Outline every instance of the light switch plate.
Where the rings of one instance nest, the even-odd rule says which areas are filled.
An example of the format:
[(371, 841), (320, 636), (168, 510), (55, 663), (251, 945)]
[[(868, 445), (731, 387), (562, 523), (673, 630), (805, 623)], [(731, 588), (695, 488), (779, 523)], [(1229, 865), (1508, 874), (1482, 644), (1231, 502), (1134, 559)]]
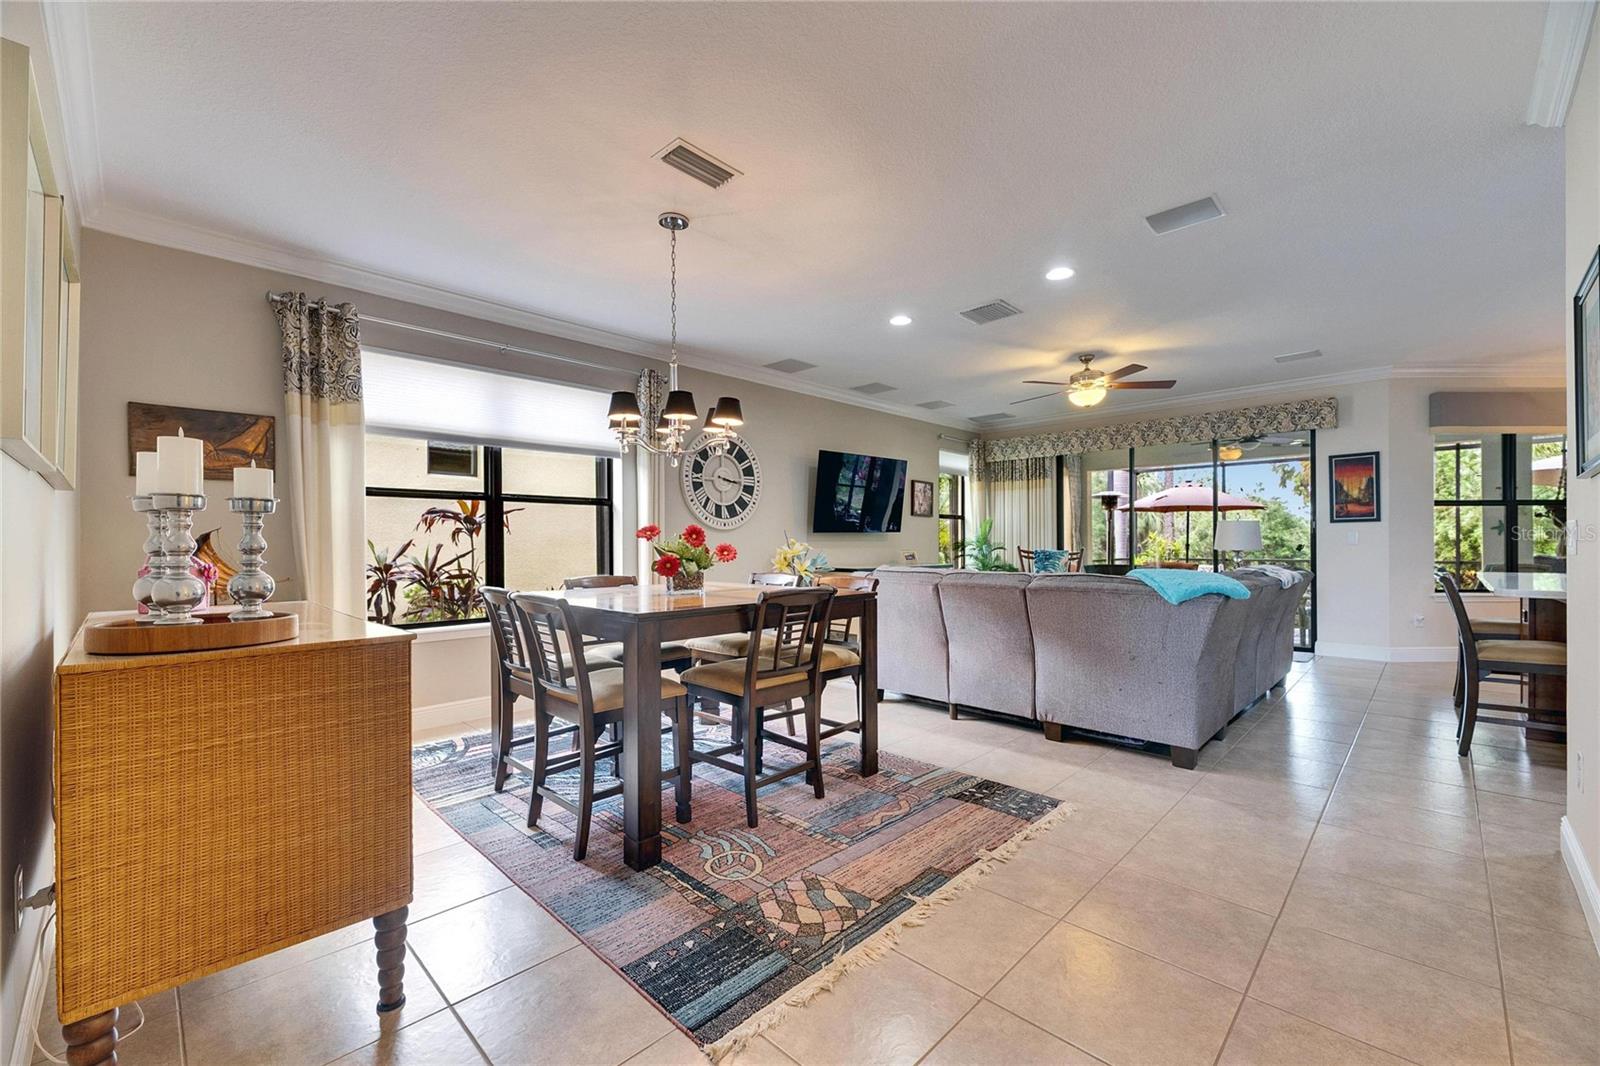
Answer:
[(1359, 543), (1359, 531), (1353, 529), (1347, 531), (1347, 543), (1351, 545), (1355, 545)]

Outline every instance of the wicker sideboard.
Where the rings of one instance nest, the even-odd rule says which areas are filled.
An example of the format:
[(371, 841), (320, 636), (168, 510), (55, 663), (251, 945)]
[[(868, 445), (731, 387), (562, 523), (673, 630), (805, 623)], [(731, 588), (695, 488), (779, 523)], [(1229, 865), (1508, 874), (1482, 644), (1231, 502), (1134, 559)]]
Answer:
[[(175, 655), (101, 656), (85, 654), (81, 628), (56, 673), (54, 772), (57, 905), (57, 1003), (73, 1064), (114, 1061), (118, 1006), (368, 918), (377, 926), (379, 1010), (401, 1004), (406, 909), (412, 894), (410, 768), (410, 634), (302, 602), (272, 606), (300, 615), (299, 637), (277, 644)], [(127, 614), (96, 614), (87, 625)]]

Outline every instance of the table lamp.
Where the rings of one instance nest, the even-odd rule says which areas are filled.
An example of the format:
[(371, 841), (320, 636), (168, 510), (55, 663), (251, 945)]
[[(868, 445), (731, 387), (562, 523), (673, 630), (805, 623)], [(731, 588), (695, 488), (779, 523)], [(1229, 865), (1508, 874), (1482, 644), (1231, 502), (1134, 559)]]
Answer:
[(1254, 520), (1231, 520), (1219, 522), (1216, 528), (1215, 547), (1219, 552), (1231, 551), (1234, 555), (1233, 568), (1237, 569), (1240, 564), (1240, 553), (1260, 550), (1262, 546), (1261, 522)]

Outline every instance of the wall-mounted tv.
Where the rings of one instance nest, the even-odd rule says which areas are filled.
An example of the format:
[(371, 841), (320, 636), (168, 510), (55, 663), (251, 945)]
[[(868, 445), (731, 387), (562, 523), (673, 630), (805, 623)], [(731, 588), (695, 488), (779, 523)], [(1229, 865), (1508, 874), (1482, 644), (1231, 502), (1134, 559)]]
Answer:
[(907, 465), (905, 460), (820, 450), (818, 455), (815, 497), (812, 526), (815, 533), (859, 532), (888, 533), (900, 531)]

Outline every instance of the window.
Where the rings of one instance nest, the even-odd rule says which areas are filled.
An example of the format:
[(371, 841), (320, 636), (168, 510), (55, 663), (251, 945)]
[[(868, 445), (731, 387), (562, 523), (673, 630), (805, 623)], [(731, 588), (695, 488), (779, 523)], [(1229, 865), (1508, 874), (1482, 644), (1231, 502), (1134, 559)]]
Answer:
[(1451, 573), (1464, 590), (1479, 590), (1478, 573), (1483, 570), (1562, 570), (1565, 566), (1565, 438), (1559, 434), (1501, 434), (1437, 435), (1434, 454), (1434, 573)]
[(479, 589), (483, 584), (529, 590), (556, 588), (569, 575), (612, 572), (615, 461), (604, 457), (486, 444), (452, 445), (453, 462), (439, 464), (438, 443), (369, 430), (366, 437), (366, 522), (368, 542), (368, 616), (378, 622), (403, 625), (437, 625), (469, 621), (484, 615)]
[(939, 564), (958, 567), (963, 565), (965, 556), (964, 500), (966, 478), (961, 475), (952, 473), (940, 473), (938, 480), (939, 529)]

